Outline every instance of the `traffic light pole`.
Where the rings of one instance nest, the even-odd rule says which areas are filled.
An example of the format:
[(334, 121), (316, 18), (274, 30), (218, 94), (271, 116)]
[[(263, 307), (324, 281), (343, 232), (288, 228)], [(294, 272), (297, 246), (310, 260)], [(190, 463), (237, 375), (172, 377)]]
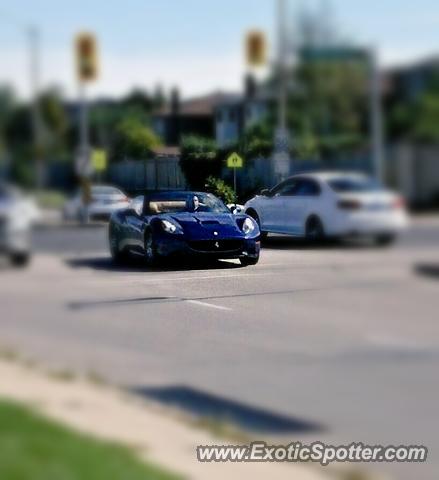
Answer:
[(39, 88), (40, 66), (40, 33), (37, 27), (31, 25), (28, 29), (29, 50), (30, 56), (29, 76), (31, 85), (32, 104), (31, 111), (32, 121), (33, 143), (36, 175), (35, 176), (37, 189), (41, 189), (44, 185), (44, 178), (45, 174), (44, 169), (42, 128), (42, 120), (38, 96)]
[(278, 0), (278, 30), (279, 28), (278, 36), (278, 63), (279, 61), (278, 70), (279, 79), (278, 106), (278, 126), (279, 130), (284, 131), (286, 130), (286, 102), (287, 98), (286, 93), (286, 57), (286, 31), (285, 27), (286, 9), (286, 0)]
[(88, 154), (89, 146), (88, 116), (88, 108), (86, 96), (85, 85), (83, 81), (79, 81), (79, 87), (80, 121), (79, 127), (80, 139), (79, 143), (81, 152)]
[(287, 128), (287, 72), (286, 59), (287, 51), (286, 24), (285, 24), (287, 16), (286, 11), (286, 0), (278, 0), (277, 6), (278, 49), (277, 71), (278, 79), (278, 123), (275, 134), (273, 160), (273, 167), (274, 181), (278, 182), (284, 179), (288, 176), (290, 168), (289, 143), (289, 138)]
[(79, 80), (79, 148), (78, 155), (80, 158), (79, 162), (83, 165), (79, 173), (79, 177), (82, 194), (83, 211), (81, 215), (81, 220), (84, 224), (89, 222), (89, 213), (88, 206), (91, 200), (91, 187), (88, 172), (90, 169), (90, 153), (89, 136), (88, 113), (88, 107), (86, 95), (85, 82)]
[(385, 181), (384, 163), (383, 134), (382, 106), (381, 99), (380, 77), (376, 52), (372, 50), (369, 54), (370, 95), (370, 121), (371, 135), (372, 153), (374, 174), (377, 180), (381, 182)]

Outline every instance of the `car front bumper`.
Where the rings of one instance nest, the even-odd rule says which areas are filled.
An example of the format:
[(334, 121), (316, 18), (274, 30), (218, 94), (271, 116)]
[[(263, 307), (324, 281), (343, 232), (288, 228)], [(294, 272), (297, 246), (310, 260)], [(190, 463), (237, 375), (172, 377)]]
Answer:
[(260, 243), (259, 238), (224, 238), (192, 241), (181, 237), (166, 235), (155, 239), (157, 254), (162, 257), (169, 257), (178, 256), (193, 257), (209, 259), (234, 259), (246, 257), (253, 258), (258, 258), (260, 251)]

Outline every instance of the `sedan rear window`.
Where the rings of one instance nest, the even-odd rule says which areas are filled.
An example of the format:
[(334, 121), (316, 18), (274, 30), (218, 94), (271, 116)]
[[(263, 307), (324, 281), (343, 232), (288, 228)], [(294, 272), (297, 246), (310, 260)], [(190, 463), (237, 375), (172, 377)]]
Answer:
[(328, 183), (333, 190), (338, 193), (363, 193), (376, 191), (383, 190), (383, 186), (377, 181), (373, 179), (369, 178), (354, 178), (356, 177), (349, 178), (343, 177), (345, 178), (336, 178), (328, 181)]

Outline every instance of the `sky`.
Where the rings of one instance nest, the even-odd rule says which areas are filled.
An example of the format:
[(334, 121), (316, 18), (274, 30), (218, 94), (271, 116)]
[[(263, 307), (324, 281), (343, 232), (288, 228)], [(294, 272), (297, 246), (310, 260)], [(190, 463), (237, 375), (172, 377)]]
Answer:
[[(0, 0), (0, 84), (10, 83), (21, 97), (28, 97), (30, 92), (29, 71), (29, 47), (26, 35), (26, 25), (35, 24), (41, 33), (41, 87), (59, 85), (68, 97), (74, 98), (77, 94), (74, 65), (73, 39), (78, 32), (85, 30), (94, 32), (98, 38), (100, 55), (100, 77), (89, 89), (89, 96), (121, 96), (135, 87), (151, 89), (160, 83), (168, 90), (177, 85), (185, 98), (218, 89), (232, 91), (240, 90), (245, 69), (243, 46), (245, 32), (256, 27), (268, 33), (270, 58), (275, 56), (275, 0), (7, 0)], [(316, 8), (324, 2), (328, 3), (338, 32), (358, 45), (377, 47), (381, 64), (385, 66), (407, 63), (439, 52), (439, 2), (435, 0), (367, 0), (289, 0), (287, 22), (293, 26), (295, 16), (304, 4)]]

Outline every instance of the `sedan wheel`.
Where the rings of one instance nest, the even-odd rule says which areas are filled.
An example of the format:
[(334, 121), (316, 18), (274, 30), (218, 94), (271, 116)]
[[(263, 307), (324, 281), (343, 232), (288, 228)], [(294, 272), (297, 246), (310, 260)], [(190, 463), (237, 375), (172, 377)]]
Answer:
[(307, 240), (315, 242), (316, 241), (321, 241), (324, 239), (325, 235), (323, 226), (319, 218), (311, 218), (307, 223), (306, 227), (306, 231), (305, 235)]
[(380, 234), (382, 235), (377, 235), (375, 238), (375, 242), (377, 246), (382, 247), (386, 247), (391, 245), (395, 242), (396, 238), (396, 234)]

